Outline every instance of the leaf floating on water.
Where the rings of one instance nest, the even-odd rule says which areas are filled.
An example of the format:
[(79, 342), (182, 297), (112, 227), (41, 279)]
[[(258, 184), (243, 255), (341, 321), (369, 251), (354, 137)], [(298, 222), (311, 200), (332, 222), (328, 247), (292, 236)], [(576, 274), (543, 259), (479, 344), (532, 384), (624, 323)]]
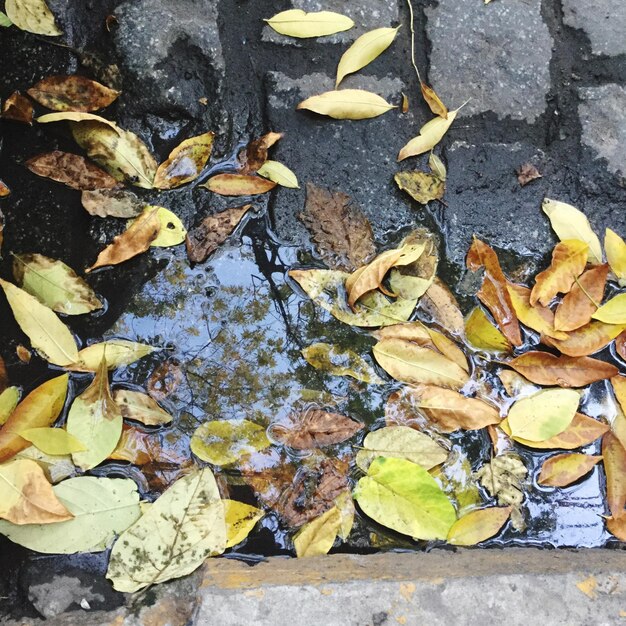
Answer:
[(2, 287), (17, 323), (30, 340), (32, 347), (38, 351), (47, 361), (56, 365), (64, 366), (69, 365), (78, 359), (78, 351), (75, 339), (67, 327), (63, 324), (52, 310), (42, 304), (33, 296), (12, 284), (0, 279), (0, 287)]
[(335, 506), (330, 509), (320, 516), (304, 525), (293, 537), (293, 541), (297, 557), (300, 558), (325, 555), (331, 549), (341, 527), (341, 515), (339, 509)]
[(13, 274), (17, 285), (25, 291), (39, 300), (44, 305), (59, 313), (70, 315), (79, 315), (103, 308), (103, 304), (97, 297), (92, 288), (69, 267), (61, 261), (52, 259), (36, 253), (32, 254), (14, 255)]
[(276, 187), (276, 183), (272, 181), (258, 176), (239, 174), (217, 174), (211, 178), (204, 184), (199, 186), (206, 187), (209, 191), (226, 196), (245, 196), (256, 195), (266, 193)]
[[(151, 215), (152, 211), (156, 211), (156, 216), (160, 224), (159, 232), (156, 237), (150, 242), (150, 247), (170, 247), (178, 245), (182, 243), (186, 240), (187, 232), (180, 218), (173, 212), (163, 207), (148, 205), (143, 209), (143, 214), (138, 217), (136, 221), (140, 220), (144, 217), (149, 220), (153, 219)], [(134, 221), (130, 221), (128, 227), (132, 227)]]
[(608, 432), (603, 436), (602, 443), (602, 455), (606, 478), (606, 497), (609, 510), (612, 516), (617, 518), (623, 515), (626, 504), (626, 450), (622, 445), (617, 437), (612, 432)]
[(547, 198), (544, 198), (542, 205), (543, 210), (549, 218), (553, 229), (561, 241), (574, 239), (584, 242), (588, 245), (588, 261), (593, 264), (602, 264), (602, 252), (600, 242), (597, 236), (593, 231), (586, 216), (580, 211), (571, 205), (558, 201)]
[(4, 425), (15, 409), (20, 399), (20, 391), (18, 387), (7, 387), (0, 392), (0, 426)]
[(22, 30), (41, 35), (52, 36), (57, 36), (63, 34), (57, 25), (54, 16), (44, 0), (6, 0), (5, 7), (6, 15), (13, 24)]
[(626, 242), (616, 233), (607, 227), (605, 234), (604, 245), (607, 259), (612, 271), (615, 275), (621, 287), (626, 287)]
[(373, 118), (381, 115), (397, 107), (388, 103), (385, 99), (378, 95), (368, 91), (357, 89), (345, 89), (337, 91), (329, 91), (306, 99), (297, 105), (296, 110), (307, 110), (336, 119), (360, 120)]
[(327, 11), (314, 12), (308, 13), (299, 9), (292, 9), (278, 13), (265, 21), (274, 30), (280, 34), (297, 38), (306, 38), (330, 35), (351, 29), (354, 25), (353, 20), (339, 13)]
[(456, 518), (453, 505), (436, 482), (424, 468), (404, 459), (379, 457), (373, 461), (369, 467), (367, 476), (360, 479), (354, 492), (354, 496), (364, 513), (379, 523), (396, 531), (414, 538), (426, 540), (445, 539)]
[(420, 303), (420, 308), (426, 312), (433, 320), (433, 321), (453, 335), (463, 337), (465, 332), (463, 316), (455, 297), (446, 285), (437, 277), (428, 288), (423, 297)]
[(507, 507), (488, 507), (471, 511), (455, 522), (448, 533), (447, 542), (452, 545), (465, 546), (471, 546), (482, 542), (496, 535), (501, 529), (510, 517), (513, 508), (509, 506)]
[(46, 454), (51, 455), (65, 455), (87, 450), (83, 443), (62, 428), (38, 427), (18, 431), (20, 436), (31, 443), (40, 450)]
[(145, 425), (150, 426), (169, 424), (173, 420), (172, 416), (159, 406), (149, 395), (139, 392), (127, 389), (118, 389), (113, 392), (113, 399), (120, 409), (123, 418), (139, 421)]
[(230, 548), (244, 541), (256, 524), (265, 514), (263, 510), (239, 501), (223, 499), (227, 539), (225, 548)]
[(592, 320), (589, 324), (569, 333), (567, 339), (563, 340), (559, 340), (548, 337), (542, 337), (542, 343), (549, 345), (555, 348), (563, 354), (574, 357), (587, 356), (596, 352), (604, 348), (619, 335), (622, 331), (626, 330), (626, 324), (607, 324), (598, 320)]
[(335, 88), (349, 74), (356, 72), (366, 66), (374, 60), (388, 48), (394, 40), (397, 33), (400, 27), (395, 28), (381, 28), (375, 29), (364, 34), (357, 38), (354, 42), (342, 56), (338, 64)]
[(112, 550), (107, 575), (116, 590), (131, 593), (151, 585), (189, 574), (202, 564), (207, 557), (223, 553), (227, 540), (224, 508), (214, 476), (208, 468), (204, 468), (178, 480), (161, 495), (133, 525), (120, 535)]
[(420, 81), (421, 92), (425, 101), (433, 114), (445, 119), (448, 119), (449, 110), (439, 97), (433, 88)]
[(539, 304), (531, 305), (530, 300), (531, 290), (523, 286), (507, 282), (507, 289), (516, 315), (521, 323), (538, 332), (546, 336), (560, 340), (565, 340), (569, 337), (566, 332), (554, 330), (555, 315), (550, 309)]
[(465, 321), (465, 332), (467, 339), (471, 345), (479, 349), (483, 350), (499, 352), (511, 352), (511, 345), (505, 336), (495, 327), (481, 308), (475, 307), (471, 312)]
[(131, 218), (136, 217), (141, 214), (146, 204), (131, 192), (119, 189), (100, 189), (92, 191), (83, 191), (81, 198), (82, 205), (89, 214), (100, 217), (106, 217)]
[(72, 111), (89, 112), (105, 108), (118, 98), (120, 93), (93, 80), (76, 75), (68, 76), (48, 76), (37, 83), (27, 91), (28, 95), (40, 104), (55, 111)]
[(109, 369), (112, 369), (131, 364), (159, 349), (152, 346), (136, 342), (120, 339), (113, 339), (101, 343), (93, 344), (81, 350), (78, 354), (78, 360), (67, 368), (73, 371), (82, 372), (96, 372), (99, 368), (102, 361), (105, 357)]
[(33, 107), (29, 99), (20, 94), (20, 92), (16, 91), (9, 96), (4, 102), (2, 106), (2, 118), (12, 121), (32, 125), (33, 121)]
[(299, 188), (299, 184), (296, 175), (285, 165), (276, 161), (270, 160), (266, 160), (262, 166), (257, 171), (258, 175), (268, 179), (286, 188)]
[(525, 186), (534, 180), (542, 177), (542, 175), (536, 167), (531, 163), (524, 163), (519, 167), (517, 171), (517, 175), (518, 181), (521, 187)]
[(241, 151), (238, 158), (241, 165), (241, 174), (251, 174), (255, 173), (267, 162), (268, 154), (268, 150), (278, 141), (283, 137), (283, 133), (269, 132), (259, 138), (254, 140), (249, 143), (245, 150)]
[(608, 324), (621, 325), (626, 324), (626, 293), (620, 293), (605, 303), (591, 316), (595, 319)]
[(172, 189), (195, 180), (200, 174), (205, 166), (211, 154), (214, 137), (214, 132), (209, 132), (184, 140), (169, 154), (168, 159), (159, 166), (156, 172), (153, 184), (156, 189)]
[(444, 180), (440, 179), (437, 175), (419, 171), (404, 171), (395, 174), (394, 179), (399, 188), (409, 194), (415, 200), (420, 203), (425, 205), (434, 200), (441, 200), (445, 192), (445, 185)]
[(578, 453), (572, 453), (557, 455), (548, 459), (543, 463), (540, 474), (538, 478), (538, 483), (542, 485), (557, 487), (565, 487), (573, 483), (591, 471), (594, 466), (602, 460), (602, 456), (595, 456)]
[(40, 553), (55, 554), (72, 554), (80, 552), (98, 552), (106, 549), (115, 537), (124, 531), (140, 517), (139, 496), (135, 482), (130, 479), (114, 479), (99, 477), (84, 476), (65, 480), (52, 488), (60, 503), (66, 507), (74, 518), (52, 524), (31, 524), (19, 526), (5, 521), (0, 521), (0, 534), (5, 535), (13, 542)]
[(416, 156), (430, 151), (440, 142), (450, 127), (458, 112), (458, 110), (448, 112), (447, 118), (441, 117), (436, 117), (425, 124), (420, 130), (420, 134), (411, 140), (400, 150), (397, 160), (401, 161), (412, 156)]

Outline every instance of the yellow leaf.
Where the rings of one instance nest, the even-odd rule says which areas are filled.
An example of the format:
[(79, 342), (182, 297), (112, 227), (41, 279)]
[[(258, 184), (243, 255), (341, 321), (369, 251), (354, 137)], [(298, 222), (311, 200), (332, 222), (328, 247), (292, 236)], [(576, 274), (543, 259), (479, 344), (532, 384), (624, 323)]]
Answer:
[(354, 42), (342, 56), (338, 65), (336, 83), (336, 88), (346, 75), (356, 72), (370, 63), (389, 47), (395, 38), (397, 32), (400, 27), (395, 28), (379, 28), (368, 32), (357, 38)]
[(34, 297), (12, 284), (0, 279), (0, 285), (4, 291), (16, 321), (22, 330), (30, 339), (32, 347), (51, 363), (62, 366), (70, 365), (78, 359), (78, 351), (75, 339), (69, 329), (63, 324), (52, 310), (42, 304)]
[(626, 324), (626, 293), (622, 293), (609, 300), (598, 309), (591, 317), (595, 319), (608, 324)]
[(608, 262), (621, 287), (626, 287), (626, 242), (616, 233), (607, 227), (605, 234), (604, 246)]
[(476, 306), (471, 312), (465, 321), (465, 331), (467, 339), (473, 346), (481, 350), (507, 352), (511, 351), (511, 346), (506, 338), (490, 321), (484, 311), (480, 308)]
[(405, 171), (396, 173), (394, 179), (399, 188), (409, 194), (413, 199), (422, 204), (426, 204), (434, 200), (441, 200), (445, 192), (445, 183), (437, 175), (415, 170), (417, 171)]
[(155, 400), (148, 395), (140, 392), (127, 389), (119, 389), (113, 392), (113, 399), (118, 406), (124, 418), (139, 421), (145, 425), (152, 426), (168, 424), (173, 420), (172, 416), (160, 407)]
[(338, 534), (343, 541), (346, 541), (353, 527), (354, 522), (355, 510), (354, 501), (351, 492), (348, 490), (341, 493), (335, 500), (335, 505), (339, 511), (341, 518), (341, 522)]
[(153, 184), (156, 189), (172, 189), (194, 180), (200, 175), (208, 160), (212, 150), (214, 133), (208, 132), (183, 141), (169, 154), (168, 159), (159, 166), (155, 175)]
[(113, 339), (101, 343), (93, 344), (83, 349), (79, 352), (76, 361), (66, 368), (73, 371), (86, 372), (96, 372), (105, 356), (109, 370), (133, 363), (159, 349), (158, 348), (144, 344), (121, 339)]
[(74, 111), (62, 111), (64, 112), (47, 113), (35, 119), (39, 123), (52, 123), (62, 121), (66, 121), (78, 123), (83, 122), (92, 122), (102, 124), (121, 134), (122, 130), (118, 127), (116, 123), (93, 113)]
[(543, 210), (549, 218), (552, 226), (558, 237), (562, 241), (570, 239), (577, 239), (588, 244), (588, 261), (593, 264), (602, 264), (602, 252), (600, 242), (597, 236), (591, 229), (588, 219), (581, 211), (570, 205), (565, 203), (547, 198), (544, 198), (542, 205)]
[(44, 0), (6, 0), (5, 6), (5, 10), (8, 17), (16, 26), (22, 30), (41, 35), (52, 36), (57, 36), (63, 34), (57, 25), (54, 16)]
[[(156, 210), (156, 216), (160, 224), (160, 229), (155, 239), (151, 240), (150, 247), (169, 247), (178, 245), (184, 243), (187, 233), (186, 229), (178, 216), (168, 209), (161, 207), (148, 205), (143, 209), (143, 214), (148, 214), (151, 210)], [(128, 227), (132, 225), (134, 220), (129, 222)], [(138, 221), (143, 216), (138, 216)]]
[(299, 558), (325, 555), (331, 549), (339, 531), (341, 526), (341, 516), (338, 507), (334, 506), (320, 516), (304, 525), (294, 536), (293, 541), (297, 556)]
[(441, 181), (445, 181), (447, 177), (447, 171), (446, 167), (440, 157), (431, 151), (429, 157), (428, 164), (431, 170)]
[(30, 442), (47, 455), (64, 455), (76, 452), (85, 451), (86, 447), (76, 438), (62, 428), (42, 427), (32, 428), (19, 431), (20, 436)]
[(227, 499), (223, 500), (225, 518), (227, 539), (225, 548), (228, 548), (241, 543), (250, 533), (256, 524), (264, 515), (264, 511), (250, 505), (238, 501)]
[(341, 14), (328, 11), (313, 12), (309, 13), (299, 9), (293, 9), (278, 13), (271, 18), (264, 21), (274, 30), (280, 34), (297, 38), (319, 37), (329, 35), (348, 30), (354, 26), (353, 20)]
[(16, 407), (19, 401), (20, 395), (20, 391), (18, 387), (9, 387), (0, 393), (0, 426), (5, 424)]
[(264, 164), (257, 170), (257, 174), (287, 188), (299, 188), (299, 184), (296, 175), (285, 165), (276, 161), (270, 160), (266, 160)]
[(567, 454), (561, 454), (551, 457), (544, 462), (537, 482), (542, 485), (558, 487), (565, 487), (576, 481), (589, 472), (598, 462), (602, 460), (602, 456), (595, 456), (579, 453), (569, 453)]
[(443, 118), (447, 119), (449, 112), (446, 106), (439, 97), (433, 88), (422, 82), (420, 82), (421, 91), (424, 98), (432, 113)]
[(420, 130), (420, 134), (408, 142), (401, 150), (397, 160), (400, 161), (412, 156), (416, 156), (430, 151), (433, 147), (439, 143), (446, 133), (455, 119), (459, 109), (449, 112), (447, 118), (441, 117), (436, 117), (425, 124)]
[(265, 193), (271, 190), (276, 186), (276, 182), (254, 175), (224, 173), (213, 176), (207, 182), (200, 186), (204, 187), (215, 193), (226, 196), (245, 196), (261, 194)]
[(489, 507), (471, 511), (455, 522), (448, 533), (447, 542), (453, 545), (468, 546), (475, 545), (492, 537), (497, 534), (509, 518), (513, 507)]
[(302, 355), (309, 364), (316, 368), (337, 376), (349, 376), (357, 380), (370, 384), (384, 384), (383, 380), (377, 375), (375, 369), (361, 357), (353, 351), (348, 349), (342, 349), (334, 345), (322, 342), (318, 342), (302, 349)]
[(335, 119), (361, 120), (376, 117), (396, 107), (391, 105), (378, 95), (364, 90), (354, 89), (345, 89), (343, 90), (326, 92), (309, 98), (299, 103), (296, 108), (299, 110), (306, 109), (322, 115), (326, 115)]

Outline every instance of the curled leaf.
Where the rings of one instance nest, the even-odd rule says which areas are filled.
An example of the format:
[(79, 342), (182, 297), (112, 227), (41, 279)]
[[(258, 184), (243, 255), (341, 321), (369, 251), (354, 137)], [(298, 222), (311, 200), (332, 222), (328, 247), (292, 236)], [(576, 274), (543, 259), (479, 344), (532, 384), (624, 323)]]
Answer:
[(568, 337), (567, 333), (555, 330), (555, 314), (548, 308), (537, 303), (533, 305), (530, 304), (530, 298), (531, 290), (521, 285), (514, 284), (509, 282), (507, 288), (515, 313), (521, 323), (538, 332), (542, 335), (560, 340), (566, 340)]
[(199, 176), (206, 164), (211, 154), (214, 137), (214, 133), (208, 132), (185, 140), (172, 151), (165, 162), (158, 167), (153, 182), (155, 189), (172, 189), (194, 180)]
[(2, 118), (13, 121), (32, 125), (33, 119), (33, 106), (29, 99), (23, 96), (18, 92), (16, 91), (9, 96), (3, 103), (2, 108)]
[(40, 104), (55, 111), (75, 111), (88, 112), (107, 107), (118, 98), (120, 92), (109, 88), (93, 80), (76, 75), (68, 76), (48, 76), (37, 83), (27, 91), (28, 95)]
[(420, 81), (420, 88), (425, 101), (433, 114), (445, 119), (448, 119), (449, 110), (439, 97), (433, 88)]
[(338, 13), (327, 11), (314, 12), (308, 13), (300, 9), (292, 9), (281, 12), (266, 20), (267, 24), (274, 30), (280, 34), (297, 38), (319, 37), (329, 35), (348, 30), (354, 26), (354, 22), (350, 18)]
[(278, 141), (283, 137), (283, 133), (269, 132), (257, 139), (251, 141), (244, 151), (240, 152), (239, 156), (239, 160), (241, 164), (241, 174), (251, 174), (256, 172), (267, 162), (268, 154), (268, 150)]
[(378, 95), (364, 90), (356, 89), (345, 89), (343, 90), (326, 92), (309, 98), (299, 103), (295, 109), (300, 110), (304, 109), (336, 119), (360, 120), (373, 118), (383, 114), (396, 107), (388, 103), (385, 99)]

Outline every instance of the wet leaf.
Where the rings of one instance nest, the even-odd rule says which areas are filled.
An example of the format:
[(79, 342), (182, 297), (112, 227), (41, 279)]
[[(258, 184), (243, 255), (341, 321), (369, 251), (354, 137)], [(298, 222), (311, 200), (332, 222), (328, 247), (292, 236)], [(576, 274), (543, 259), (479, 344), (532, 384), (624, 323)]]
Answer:
[(606, 526), (607, 530), (621, 541), (626, 541), (626, 514), (622, 514), (617, 517), (612, 517), (606, 518)]
[(274, 30), (280, 34), (298, 38), (320, 37), (348, 30), (354, 26), (354, 22), (349, 18), (339, 13), (327, 11), (313, 12), (308, 13), (299, 9), (292, 9), (278, 13), (265, 21)]
[(230, 174), (218, 174), (209, 179), (206, 184), (200, 185), (217, 194), (227, 196), (245, 196), (262, 194), (271, 190), (276, 186), (275, 182), (266, 179), (258, 176), (239, 174)]
[(145, 344), (121, 339), (112, 339), (104, 342), (93, 344), (81, 350), (78, 354), (78, 358), (75, 363), (67, 368), (73, 371), (84, 372), (95, 372), (98, 370), (102, 360), (106, 357), (106, 361), (110, 370), (131, 364), (159, 349)]
[(604, 296), (605, 286), (609, 268), (607, 264), (593, 267), (586, 271), (577, 279), (569, 292), (565, 296), (557, 308), (554, 317), (554, 328), (559, 331), (570, 331), (578, 329), (588, 323), (597, 309), (597, 303), (601, 302)]
[(120, 535), (112, 550), (107, 575), (117, 591), (134, 592), (151, 585), (189, 574), (202, 564), (207, 557), (222, 553), (226, 546), (227, 539), (224, 508), (214, 476), (208, 468), (204, 468), (178, 480), (161, 495), (133, 525)]
[(544, 306), (548, 306), (553, 298), (559, 293), (568, 293), (576, 280), (584, 271), (588, 254), (588, 244), (578, 240), (564, 240), (554, 248), (550, 267), (537, 275), (535, 281), (535, 285), (531, 291), (530, 302), (532, 306), (537, 302)]
[(339, 509), (335, 506), (330, 509), (320, 516), (304, 525), (294, 536), (293, 541), (297, 557), (299, 558), (315, 556), (319, 556), (327, 554), (333, 545), (341, 526), (341, 517)]
[(175, 359), (170, 359), (163, 362), (154, 369), (148, 380), (146, 387), (150, 396), (158, 402), (166, 400), (174, 393), (185, 380), (185, 375), (179, 362)]
[(75, 464), (83, 470), (91, 469), (98, 465), (108, 457), (116, 447), (121, 435), (123, 422), (120, 410), (111, 397), (108, 378), (107, 362), (104, 357), (90, 386), (81, 394), (75, 398), (69, 410), (67, 420), (67, 432), (75, 437), (84, 444), (87, 450), (73, 453), (72, 458)]
[(592, 230), (586, 215), (571, 205), (558, 201), (547, 198), (544, 198), (542, 205), (543, 210), (549, 218), (553, 229), (561, 241), (574, 239), (584, 242), (588, 245), (588, 261), (593, 264), (602, 264), (602, 252), (600, 242), (597, 236)]
[(139, 421), (145, 425), (150, 426), (169, 424), (172, 420), (172, 416), (163, 409), (148, 395), (141, 392), (125, 389), (118, 389), (113, 392), (113, 399), (120, 409), (123, 418)]
[(0, 11), (0, 26), (3, 27), (9, 27), (13, 25), (13, 24), (6, 14)]
[(530, 300), (531, 290), (521, 285), (514, 284), (509, 282), (507, 288), (514, 310), (520, 322), (532, 329), (546, 336), (565, 341), (568, 337), (567, 333), (555, 330), (554, 325), (554, 314), (550, 309), (539, 304), (531, 305)]
[(602, 460), (602, 456), (595, 456), (578, 453), (571, 453), (569, 454), (560, 454), (549, 458), (542, 465), (540, 474), (538, 478), (538, 483), (546, 486), (561, 487), (565, 487), (573, 483), (591, 471), (594, 466)]
[(458, 112), (458, 109), (448, 112), (447, 117), (436, 117), (421, 127), (419, 135), (411, 140), (400, 150), (397, 160), (401, 161), (412, 156), (416, 156), (430, 151), (440, 142), (450, 127)]
[(205, 166), (211, 154), (214, 137), (214, 133), (209, 132), (184, 140), (169, 154), (168, 159), (159, 166), (156, 172), (153, 184), (156, 189), (172, 189), (195, 180), (200, 174)]
[(230, 548), (244, 541), (260, 519), (264, 516), (264, 511), (242, 502), (228, 499), (223, 499), (227, 539), (225, 548)]
[(476, 307), (470, 313), (465, 322), (465, 332), (467, 339), (471, 345), (479, 349), (483, 350), (499, 352), (511, 352), (511, 346), (507, 339), (490, 321), (484, 311), (480, 308)]
[(305, 348), (301, 351), (306, 361), (315, 368), (337, 376), (349, 376), (363, 382), (370, 384), (383, 384), (384, 381), (377, 375), (373, 367), (367, 363), (364, 359), (349, 349), (342, 349), (334, 345), (320, 342), (311, 345)]
[(20, 391), (18, 387), (6, 387), (0, 394), (0, 426), (5, 424), (15, 409), (20, 399)]
[(75, 339), (68, 328), (63, 324), (52, 310), (42, 304), (33, 296), (12, 284), (0, 279), (0, 287), (2, 287), (17, 323), (30, 340), (32, 346), (49, 362), (61, 366), (69, 365), (78, 359), (78, 351)]
[(621, 325), (626, 324), (626, 293), (620, 293), (605, 303), (591, 316), (595, 319), (608, 324)]
[(33, 121), (33, 106), (29, 100), (16, 91), (9, 96), (4, 102), (2, 106), (2, 118), (8, 120), (32, 125)]
[(73, 519), (52, 524), (31, 524), (19, 526), (5, 521), (0, 521), (0, 534), (5, 535), (13, 542), (40, 553), (57, 554), (73, 554), (81, 552), (98, 552), (106, 549), (115, 537), (132, 525), (140, 517), (139, 496), (135, 482), (130, 479), (115, 479), (100, 477), (83, 476), (68, 479), (53, 487), (53, 491), (59, 501), (73, 515)]
[[(99, 124), (114, 130), (119, 136), (123, 132), (116, 123), (93, 113), (74, 111), (66, 111), (64, 112), (49, 113), (41, 116), (35, 120), (39, 123), (52, 123), (64, 121), (89, 124), (87, 123), (93, 123), (93, 129)], [(76, 126), (72, 126), (72, 130), (75, 130)]]
[[(11, 192), (8, 186), (0, 179), (0, 198), (7, 197)], [(0, 213), (0, 247), (2, 243), (2, 232), (4, 225), (4, 216)]]
[(534, 180), (542, 177), (542, 175), (536, 167), (531, 163), (523, 163), (517, 171), (517, 176), (519, 184), (523, 187)]
[(268, 150), (278, 141), (283, 137), (283, 133), (270, 132), (250, 142), (244, 151), (239, 154), (239, 161), (241, 165), (241, 174), (251, 174), (255, 173), (267, 162), (268, 154)]
[(273, 160), (266, 160), (257, 172), (259, 175), (287, 188), (299, 188), (299, 184), (296, 176), (288, 167), (281, 163)]
[(5, 5), (6, 15), (15, 26), (22, 30), (41, 35), (52, 36), (57, 36), (63, 34), (57, 25), (54, 16), (44, 0), (6, 0)]
[(384, 98), (368, 91), (357, 89), (344, 89), (337, 91), (330, 91), (308, 98), (297, 105), (296, 110), (307, 110), (336, 119), (360, 120), (373, 118), (381, 115), (397, 107), (388, 103)]
[(306, 203), (304, 211), (299, 216), (311, 234), (316, 246), (317, 253), (330, 268), (348, 271), (353, 271), (365, 264), (374, 256), (376, 250), (371, 226), (369, 221), (348, 195), (341, 192), (332, 192), (307, 182), (306, 191)]
[(454, 545), (465, 546), (471, 546), (482, 542), (496, 535), (500, 531), (511, 515), (512, 507), (489, 507), (471, 511), (456, 521), (449, 531), (447, 539), (447, 543)]
[(608, 262), (621, 287), (626, 287), (626, 242), (616, 233), (607, 227), (605, 234), (604, 246)]
[(614, 434), (608, 431), (603, 437), (602, 442), (602, 455), (606, 478), (606, 496), (608, 508), (612, 516), (617, 518), (623, 515), (626, 504), (626, 450)]
[(219, 466), (232, 464), (245, 455), (257, 451), (262, 450), (271, 444), (263, 427), (248, 420), (242, 419), (226, 419), (206, 422), (197, 428), (191, 439), (191, 449), (194, 454), (204, 461)]
[(98, 268), (118, 264), (130, 259), (148, 250), (159, 235), (161, 230), (161, 222), (159, 218), (159, 207), (152, 207), (131, 223), (126, 231), (114, 238), (112, 243), (99, 253), (95, 263), (84, 271), (90, 272)]
[(395, 28), (380, 28), (369, 31), (357, 38), (354, 42), (342, 56), (339, 62), (337, 70), (337, 75), (335, 87), (337, 88), (339, 84), (347, 75), (358, 71), (369, 64), (387, 49), (393, 41), (400, 27)]
[(339, 512), (341, 520), (338, 535), (344, 541), (346, 541), (352, 530), (354, 524), (355, 510), (354, 501), (350, 491), (346, 490), (335, 499), (335, 505)]
[(453, 505), (427, 471), (420, 466), (404, 459), (379, 457), (373, 461), (369, 467), (367, 476), (360, 479), (354, 492), (354, 496), (364, 513), (379, 523), (396, 531), (414, 538), (428, 540), (445, 539), (450, 528), (456, 520), (456, 516)]
[(444, 462), (448, 456), (448, 451), (427, 435), (412, 428), (404, 426), (387, 426), (371, 432), (365, 437), (362, 448), (356, 454), (356, 465), (366, 473), (374, 460), (379, 457), (404, 459), (415, 463), (428, 470)]
[[(160, 224), (160, 228), (156, 238), (151, 241), (150, 247), (170, 247), (178, 245), (182, 243), (186, 240), (187, 232), (180, 218), (173, 212), (163, 207), (148, 205), (143, 209), (143, 214), (138, 217), (137, 221), (144, 217), (149, 220), (153, 219), (150, 212), (155, 211)], [(129, 223), (129, 228), (133, 226), (134, 220)]]
[(441, 181), (445, 181), (447, 177), (447, 171), (446, 167), (440, 157), (431, 151), (429, 157), (428, 164), (431, 170)]
[(433, 114), (445, 119), (448, 119), (449, 110), (439, 97), (433, 88), (420, 81), (420, 86), (422, 95), (428, 106)]
[(506, 363), (534, 383), (545, 386), (576, 387), (583, 387), (597, 381), (610, 378), (618, 373), (618, 369), (613, 365), (603, 361), (587, 357), (570, 357), (565, 355), (557, 356), (543, 351), (529, 351)]
[(441, 200), (445, 192), (445, 182), (436, 175), (415, 170), (417, 171), (405, 171), (396, 173), (394, 179), (399, 188), (407, 193), (416, 201), (424, 205), (434, 200)]
[(48, 76), (37, 83), (27, 91), (28, 95), (40, 104), (55, 111), (74, 111), (89, 112), (107, 107), (118, 98), (120, 92), (109, 88), (93, 80), (77, 75), (68, 76)]
[(91, 191), (83, 191), (81, 198), (82, 205), (89, 214), (100, 217), (132, 218), (140, 215), (146, 205), (143, 201), (129, 191), (117, 189), (105, 190), (104, 189)]
[(65, 455), (87, 450), (85, 445), (75, 437), (70, 434), (62, 428), (38, 427), (18, 431), (20, 436), (31, 443), (40, 450), (46, 454), (51, 455)]
[(542, 343), (552, 346), (562, 353), (573, 357), (590, 355), (604, 348), (624, 330), (626, 330), (626, 324), (609, 324), (593, 319), (590, 323), (578, 329), (568, 333), (568, 338), (564, 340), (559, 340), (544, 336), (542, 336)]
[(25, 291), (36, 298), (44, 305), (59, 313), (67, 315), (79, 315), (103, 308), (103, 305), (89, 285), (64, 263), (36, 253), (32, 254), (14, 255), (13, 274), (17, 285)]
[(429, 287), (425, 293), (420, 303), (420, 308), (428, 314), (433, 320), (437, 324), (452, 334), (460, 337), (464, 336), (464, 320), (457, 301), (453, 294), (445, 284), (437, 277)]
[(615, 349), (617, 353), (622, 360), (626, 361), (626, 332), (622, 332), (615, 340)]
[(407, 95), (403, 93), (402, 94), (402, 99), (401, 112), (404, 114), (408, 113), (409, 109), (409, 99)]
[(517, 401), (512, 405), (507, 416), (508, 424), (513, 436), (532, 441), (544, 441), (564, 431), (571, 423), (577, 411), (581, 396), (576, 391), (569, 389), (547, 389)]

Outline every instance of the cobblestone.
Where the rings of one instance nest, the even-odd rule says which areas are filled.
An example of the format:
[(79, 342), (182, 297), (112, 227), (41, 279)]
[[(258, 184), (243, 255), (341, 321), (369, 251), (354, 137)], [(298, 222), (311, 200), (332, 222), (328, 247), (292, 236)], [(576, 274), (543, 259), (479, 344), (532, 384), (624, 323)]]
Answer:
[(593, 54), (613, 56), (626, 53), (626, 13), (623, 0), (563, 0), (564, 24), (577, 29), (582, 29), (589, 38)]

